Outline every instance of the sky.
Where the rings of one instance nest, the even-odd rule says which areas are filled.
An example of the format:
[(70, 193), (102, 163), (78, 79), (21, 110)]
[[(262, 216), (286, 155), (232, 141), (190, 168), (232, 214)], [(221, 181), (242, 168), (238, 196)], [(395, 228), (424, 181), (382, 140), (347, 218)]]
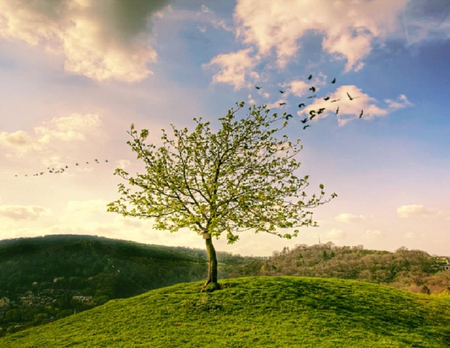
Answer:
[[(228, 246), (225, 238), (215, 241), (216, 249), (243, 255), (267, 256), (286, 247), (331, 242), (335, 244), (394, 251), (401, 247), (423, 250), (433, 255), (450, 255), (450, 4), (448, 0), (287, 0), (271, 1), (249, 0), (224, 1), (176, 0), (130, 1), (112, 0), (0, 0), (0, 239), (62, 234), (88, 234), (152, 244), (205, 248), (202, 237), (188, 230), (172, 233), (154, 230), (151, 221), (124, 217), (106, 211), (106, 204), (119, 198), (116, 186), (123, 180), (113, 175), (115, 168), (124, 168), (131, 173), (142, 172), (142, 166), (126, 143), (130, 124), (150, 130), (149, 141), (161, 145), (161, 128), (193, 126), (192, 118), (200, 116), (214, 124), (237, 102), (268, 106), (273, 112), (287, 112), (292, 114), (287, 133), (292, 139), (301, 138), (303, 147), (298, 159), (302, 164), (298, 176), (310, 175), (311, 188), (323, 183), (327, 193), (336, 193), (338, 197), (312, 211), (319, 227), (302, 228), (298, 237), (288, 240), (269, 234), (242, 233), (237, 243)], [(311, 126), (303, 130), (303, 120), (322, 106), (326, 110), (306, 123)]]

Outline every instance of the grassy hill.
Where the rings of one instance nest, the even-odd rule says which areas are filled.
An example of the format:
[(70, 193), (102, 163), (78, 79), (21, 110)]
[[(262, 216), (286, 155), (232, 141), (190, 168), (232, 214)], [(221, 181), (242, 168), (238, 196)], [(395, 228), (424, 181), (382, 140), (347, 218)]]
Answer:
[(7, 347), (234, 347), (450, 347), (450, 298), (421, 295), (379, 285), (348, 280), (296, 277), (253, 277), (223, 280), (224, 290), (204, 294), (198, 291), (201, 283), (185, 283), (154, 290), (129, 299), (113, 300), (102, 306), (38, 327), (19, 332), (0, 339), (0, 346)]
[[(41, 324), (100, 305), (111, 299), (132, 297), (152, 289), (184, 282), (197, 281), (205, 278), (207, 270), (206, 255), (204, 250), (143, 244), (91, 236), (65, 235), (53, 235), (36, 238), (24, 238), (0, 241), (0, 336), (28, 327)], [(223, 253), (219, 253), (220, 262), (219, 269), (221, 277), (228, 277), (227, 270), (255, 259)]]

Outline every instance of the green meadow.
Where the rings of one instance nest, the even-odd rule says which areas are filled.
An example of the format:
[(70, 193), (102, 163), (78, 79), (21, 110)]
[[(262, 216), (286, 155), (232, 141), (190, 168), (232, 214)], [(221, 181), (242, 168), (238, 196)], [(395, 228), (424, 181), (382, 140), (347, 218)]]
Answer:
[(299, 277), (249, 277), (221, 280), (222, 290), (211, 292), (198, 292), (202, 282), (185, 283), (154, 290), (132, 298), (111, 301), (99, 307), (41, 326), (18, 332), (0, 339), (0, 347), (259, 347), (450, 347), (450, 298), (416, 294), (380, 285), (349, 280)]

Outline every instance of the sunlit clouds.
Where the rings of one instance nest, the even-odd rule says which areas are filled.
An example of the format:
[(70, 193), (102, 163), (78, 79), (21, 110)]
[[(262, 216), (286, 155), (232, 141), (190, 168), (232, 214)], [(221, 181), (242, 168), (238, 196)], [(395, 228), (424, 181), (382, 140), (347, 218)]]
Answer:
[(218, 67), (219, 71), (213, 75), (213, 82), (219, 82), (231, 84), (236, 89), (238, 89), (249, 86), (248, 78), (257, 79), (258, 75), (253, 69), (256, 63), (254, 59), (249, 56), (251, 49), (246, 49), (233, 53), (220, 54), (212, 59), (209, 64), (204, 65), (205, 68), (214, 68), (214, 65)]
[(397, 28), (399, 12), (405, 8), (408, 0), (400, 0), (386, 4), (384, 0), (364, 1), (352, 1), (351, 4), (341, 1), (329, 1), (325, 0), (309, 1), (297, 1), (285, 0), (274, 2), (256, 2), (249, 0), (240, 0), (237, 4), (234, 16), (238, 24), (237, 35), (245, 44), (256, 46), (260, 54), (267, 55), (274, 53), (279, 66), (283, 67), (294, 58), (301, 46), (298, 40), (312, 30), (323, 35), (322, 48), (336, 59), (345, 59), (346, 63), (345, 67), (346, 71), (362, 69), (363, 59), (370, 53), (372, 45), (377, 39), (383, 39), (387, 36), (393, 34)]
[(336, 221), (341, 222), (357, 222), (365, 220), (367, 218), (363, 215), (359, 214), (359, 215), (347, 213), (344, 213), (337, 215), (335, 218)]
[(65, 56), (64, 69), (68, 72), (85, 76), (98, 81), (113, 79), (128, 82), (138, 81), (147, 77), (151, 72), (147, 65), (156, 61), (157, 53), (151, 45), (151, 38), (149, 30), (152, 16), (169, 2), (164, 0), (156, 1), (147, 1), (136, 3), (131, 6), (119, 0), (106, 2), (90, 0), (74, 0), (52, 1), (40, 0), (31, 2), (22, 0), (11, 1), (3, 0), (0, 3), (0, 36), (10, 40), (22, 40), (31, 45), (43, 45), (47, 51)]
[(55, 152), (54, 145), (64, 146), (64, 142), (72, 147), (74, 143), (86, 141), (88, 137), (104, 138), (105, 134), (102, 127), (103, 127), (99, 116), (95, 114), (72, 114), (68, 116), (55, 117), (35, 127), (33, 132), (30, 133), (20, 130), (13, 132), (0, 132), (0, 145), (3, 149), (5, 156), (9, 155), (22, 156), (31, 151), (40, 152), (50, 151)]
[(3, 218), (11, 219), (11, 220), (19, 222), (25, 220), (30, 220), (35, 221), (40, 217), (46, 215), (50, 213), (49, 209), (45, 208), (45, 207), (32, 205), (32, 206), (8, 205), (2, 205), (0, 200), (0, 219)]
[(423, 205), (413, 204), (409, 205), (403, 205), (397, 209), (397, 213), (398, 217), (406, 219), (407, 218), (435, 218), (437, 217), (450, 219), (450, 214), (446, 214), (442, 211), (440, 211), (428, 208)]

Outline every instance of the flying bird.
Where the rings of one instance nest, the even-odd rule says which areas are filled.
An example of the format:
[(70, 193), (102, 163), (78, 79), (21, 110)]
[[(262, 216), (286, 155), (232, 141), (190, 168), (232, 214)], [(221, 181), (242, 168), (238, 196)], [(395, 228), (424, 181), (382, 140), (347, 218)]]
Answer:
[(336, 78), (335, 78), (330, 82), (333, 84), (335, 84), (336, 80)]
[(330, 103), (336, 102), (340, 100), (341, 99), (334, 99), (336, 100), (332, 100)]
[(323, 97), (324, 101), (327, 101), (331, 98), (329, 96), (324, 98)]
[(306, 125), (303, 127), (303, 131), (304, 130), (309, 127), (310, 127), (310, 125)]
[(363, 114), (364, 111), (362, 109), (360, 114), (359, 117), (360, 118), (362, 118)]
[(335, 114), (337, 115), (339, 111), (339, 107), (337, 107)]
[(258, 90), (262, 88), (258, 86), (257, 86), (254, 87)]
[(349, 93), (347, 91), (346, 93), (350, 100), (351, 101), (357, 98), (359, 97), (351, 97)]
[(326, 109), (324, 108), (319, 108), (318, 112), (316, 113), (320, 114), (324, 112), (323, 111)]
[(305, 107), (305, 104), (304, 103), (300, 103), (298, 106), (299, 108), (304, 107)]
[(315, 98), (316, 96), (317, 95), (314, 95), (307, 97), (307, 99)]
[(283, 102), (279, 103), (280, 106), (282, 106), (286, 104), (286, 102)]
[(290, 114), (287, 114), (285, 117), (286, 120), (290, 120), (288, 119), (294, 117)]
[(312, 79), (312, 75), (313, 74), (309, 75), (308, 80), (311, 80)]
[(310, 110), (312, 111), (309, 111), (310, 116), (313, 116), (314, 115), (315, 117), (316, 111), (314, 110)]
[(300, 121), (305, 124), (308, 120), (308, 118), (306, 118), (302, 120)]
[(286, 91), (280, 90), (278, 91), (282, 94), (286, 93), (284, 92)]

